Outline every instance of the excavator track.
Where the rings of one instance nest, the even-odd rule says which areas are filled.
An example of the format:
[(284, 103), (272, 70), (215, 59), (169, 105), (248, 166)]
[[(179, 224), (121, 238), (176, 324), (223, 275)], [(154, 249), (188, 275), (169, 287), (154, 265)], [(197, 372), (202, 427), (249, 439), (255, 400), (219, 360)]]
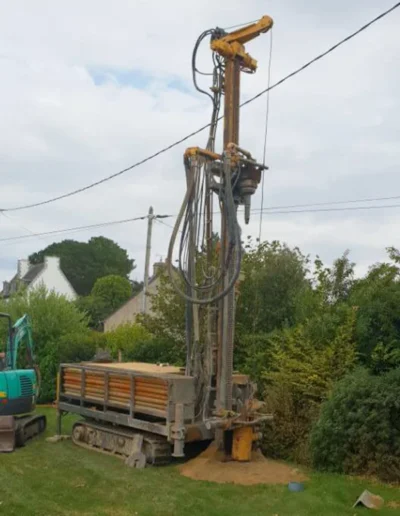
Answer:
[(168, 464), (171, 460), (171, 446), (165, 438), (149, 433), (127, 429), (116, 426), (104, 424), (100, 424), (86, 420), (81, 420), (74, 424), (72, 431), (72, 439), (73, 443), (81, 447), (124, 459), (128, 465), (139, 468), (145, 467), (146, 464), (156, 466)]
[(41, 415), (34, 414), (34, 415), (23, 416), (19, 417), (15, 417), (15, 439), (17, 447), (24, 446), (26, 442), (40, 434), (44, 432), (46, 428), (47, 422), (45, 416)]

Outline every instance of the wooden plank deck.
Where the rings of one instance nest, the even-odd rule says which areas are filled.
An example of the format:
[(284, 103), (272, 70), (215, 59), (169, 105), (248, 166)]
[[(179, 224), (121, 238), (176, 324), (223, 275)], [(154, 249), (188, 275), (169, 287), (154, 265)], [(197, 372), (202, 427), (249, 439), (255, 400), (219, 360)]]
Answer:
[(97, 368), (103, 368), (119, 370), (135, 371), (139, 372), (154, 374), (175, 374), (180, 375), (184, 374), (184, 368), (174, 366), (164, 365), (166, 366), (156, 364), (135, 362), (107, 363), (102, 363), (84, 362), (80, 364)]

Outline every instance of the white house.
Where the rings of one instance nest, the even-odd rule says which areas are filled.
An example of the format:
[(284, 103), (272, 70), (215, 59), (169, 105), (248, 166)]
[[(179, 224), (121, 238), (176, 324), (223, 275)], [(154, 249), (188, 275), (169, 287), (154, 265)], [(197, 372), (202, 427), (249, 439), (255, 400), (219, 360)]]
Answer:
[(49, 291), (53, 291), (59, 295), (63, 295), (70, 300), (74, 300), (78, 297), (75, 291), (61, 269), (59, 257), (45, 257), (43, 264), (31, 265), (27, 259), (18, 260), (18, 265), (17, 272), (10, 282), (3, 282), (3, 290), (0, 295), (4, 298), (8, 298), (19, 289), (20, 286), (24, 286), (30, 291), (40, 287), (44, 287)]

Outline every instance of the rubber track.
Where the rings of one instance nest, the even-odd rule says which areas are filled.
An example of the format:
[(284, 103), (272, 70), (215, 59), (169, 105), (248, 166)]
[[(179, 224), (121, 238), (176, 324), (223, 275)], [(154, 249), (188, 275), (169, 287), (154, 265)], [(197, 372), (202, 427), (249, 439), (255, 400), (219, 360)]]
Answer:
[(26, 442), (40, 434), (44, 432), (47, 424), (46, 417), (42, 415), (29, 415), (31, 416), (16, 417), (16, 445), (19, 447), (24, 446)]
[[(118, 451), (111, 451), (98, 446), (94, 446), (87, 442), (75, 439), (75, 430), (80, 427), (93, 429), (100, 433), (103, 438), (107, 436), (118, 437), (125, 439), (133, 440), (134, 436), (138, 434), (143, 435), (144, 447), (147, 463), (154, 466), (169, 464), (171, 460), (171, 446), (165, 438), (149, 433), (143, 432), (139, 430), (127, 430), (120, 427), (116, 427), (109, 425), (105, 425), (83, 420), (73, 424), (72, 435), (72, 439), (73, 443), (83, 448), (99, 452), (108, 455), (125, 459), (129, 456), (129, 453), (118, 453)], [(150, 447), (152, 454), (146, 454)]]

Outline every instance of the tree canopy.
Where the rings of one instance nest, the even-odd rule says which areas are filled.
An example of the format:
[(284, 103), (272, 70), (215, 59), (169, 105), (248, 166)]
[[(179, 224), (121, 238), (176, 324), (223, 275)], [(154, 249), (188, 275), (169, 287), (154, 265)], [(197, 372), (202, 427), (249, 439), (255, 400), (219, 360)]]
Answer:
[(102, 321), (116, 310), (132, 296), (132, 283), (127, 279), (123, 277), (115, 275), (110, 275), (97, 279), (89, 296), (79, 298), (77, 302), (79, 308), (80, 308), (90, 316), (90, 326), (94, 328), (99, 328)]
[(118, 275), (126, 279), (135, 267), (134, 260), (129, 258), (127, 251), (123, 249), (113, 241), (104, 237), (93, 237), (87, 242), (80, 242), (73, 240), (65, 240), (61, 242), (52, 244), (44, 249), (29, 256), (29, 260), (31, 264), (43, 263), (45, 256), (56, 256), (60, 257), (61, 267), (64, 273), (74, 288), (78, 295), (85, 296), (89, 295), (97, 279), (110, 275)]

